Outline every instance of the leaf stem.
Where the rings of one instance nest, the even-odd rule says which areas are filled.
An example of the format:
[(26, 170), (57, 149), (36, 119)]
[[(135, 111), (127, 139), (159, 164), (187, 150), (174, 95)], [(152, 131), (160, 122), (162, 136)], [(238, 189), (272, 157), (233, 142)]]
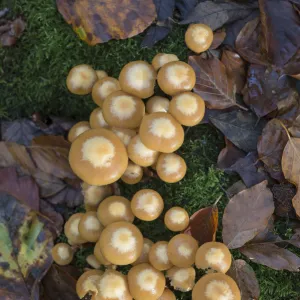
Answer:
[(236, 106), (245, 111), (249, 111), (247, 110), (249, 109), (237, 103), (235, 103)]

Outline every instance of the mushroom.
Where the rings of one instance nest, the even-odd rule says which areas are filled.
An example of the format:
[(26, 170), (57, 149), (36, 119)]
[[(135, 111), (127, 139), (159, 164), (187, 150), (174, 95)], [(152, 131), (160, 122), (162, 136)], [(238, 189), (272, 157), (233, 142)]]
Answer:
[(134, 262), (131, 264), (134, 266), (138, 264), (145, 263), (149, 263), (149, 253), (151, 246), (152, 248), (153, 243), (152, 241), (146, 238), (144, 238), (143, 241), (143, 247), (142, 252), (139, 258)]
[(97, 242), (99, 238), (102, 231), (103, 227), (97, 217), (97, 213), (95, 211), (91, 211), (86, 213), (81, 217), (78, 228), (81, 237), (82, 237), (89, 242)]
[(196, 252), (198, 248), (198, 242), (191, 236), (187, 234), (179, 234), (175, 236), (169, 241), (168, 248), (168, 253), (170, 261), (176, 266), (178, 267), (185, 268), (189, 267), (194, 264)]
[(231, 263), (232, 258), (229, 250), (225, 244), (217, 242), (208, 242), (199, 247), (196, 253), (195, 264), (198, 269), (206, 269), (210, 268), (218, 272), (225, 273), (230, 269)]
[(179, 61), (179, 58), (174, 54), (159, 53), (155, 55), (152, 61), (152, 65), (156, 71), (162, 67), (164, 65), (170, 62), (177, 61)]
[(128, 164), (128, 158), (126, 149), (124, 145), (116, 135), (107, 129), (98, 128), (100, 129), (92, 129), (83, 133), (72, 143), (69, 154), (69, 160), (71, 168), (76, 175), (85, 182), (91, 185), (105, 185), (110, 184), (118, 180), (122, 176), (126, 169)]
[(121, 128), (112, 127), (111, 130), (114, 133), (118, 136), (126, 147), (128, 146), (132, 138), (136, 135), (136, 131), (131, 129)]
[(90, 115), (89, 123), (91, 128), (95, 129), (96, 128), (108, 128), (109, 126), (105, 120), (103, 116), (103, 112), (101, 108), (97, 107), (99, 108), (94, 109)]
[(183, 144), (184, 138), (184, 132), (182, 127), (170, 114), (161, 112), (157, 112), (144, 116), (139, 131), (139, 135), (143, 144), (150, 149), (165, 153), (170, 153), (175, 151)]
[(196, 77), (195, 72), (191, 66), (184, 62), (177, 61), (175, 62), (171, 62), (166, 64), (160, 69), (158, 73), (157, 80), (159, 86), (162, 90), (165, 93), (172, 96), (180, 92), (189, 91), (193, 89), (195, 85), (196, 81)]
[(65, 243), (58, 243), (53, 247), (51, 251), (52, 257), (55, 263), (62, 266), (70, 264), (73, 259), (73, 255), (74, 255), (72, 248), (67, 244)]
[(169, 154), (161, 153), (157, 161), (156, 168), (157, 174), (162, 181), (169, 183), (174, 183), (179, 181), (185, 176), (187, 168), (186, 164), (183, 158), (178, 155), (179, 154), (171, 153), (167, 153)]
[(196, 53), (200, 53), (205, 51), (209, 49), (213, 41), (213, 33), (212, 29), (208, 26), (204, 24), (190, 24), (185, 34), (185, 42), (188, 48), (195, 52)]
[(85, 121), (81, 121), (81, 122), (76, 123), (70, 130), (68, 134), (68, 141), (72, 143), (79, 135), (86, 131), (90, 129), (90, 125), (89, 122)]
[(164, 97), (158, 96), (154, 96), (147, 100), (146, 107), (146, 112), (149, 114), (156, 112), (168, 112), (170, 103), (169, 99)]
[(141, 181), (141, 180), (143, 176), (143, 171), (142, 167), (130, 161), (129, 160), (128, 166), (125, 172), (121, 177), (122, 181), (128, 184), (135, 184)]
[(143, 101), (139, 98), (122, 91), (117, 91), (112, 93), (107, 97), (103, 103), (103, 116), (106, 121), (110, 126), (115, 127), (134, 129), (140, 126), (141, 121), (145, 113), (145, 106)]
[(203, 99), (198, 95), (192, 92), (184, 92), (179, 94), (178, 94), (173, 97), (170, 103), (169, 112), (179, 123), (185, 126), (194, 126), (200, 123), (204, 116), (205, 112), (205, 103)]
[(85, 64), (81, 64), (76, 66), (72, 68), (67, 77), (66, 83), (69, 91), (74, 94), (81, 95), (85, 95), (91, 93), (94, 84), (97, 80), (97, 75), (94, 69), (90, 66)]
[(152, 266), (158, 270), (160, 271), (164, 271), (170, 269), (173, 265), (170, 261), (168, 255), (168, 249), (167, 251), (168, 246), (168, 242), (164, 241), (160, 241), (154, 244), (153, 244), (150, 250), (149, 255), (149, 260)]
[(227, 275), (220, 273), (211, 273), (213, 274), (208, 274), (200, 278), (194, 287), (192, 294), (192, 300), (220, 300), (218, 299), (227, 300), (241, 300), (241, 295), (238, 287), (236, 283), (232, 278)]
[(76, 213), (71, 216), (65, 224), (64, 227), (64, 232), (69, 241), (74, 245), (81, 244), (82, 244), (88, 241), (82, 237), (79, 232), (79, 224), (81, 220), (81, 219), (84, 215), (84, 213)]
[(129, 289), (132, 296), (135, 300), (155, 300), (159, 298), (163, 293), (165, 287), (166, 281), (163, 273), (157, 270), (147, 263), (142, 263), (144, 264), (139, 264), (131, 268), (128, 274)]
[(112, 223), (120, 221), (126, 221), (132, 223), (134, 219), (134, 215), (131, 209), (131, 204), (129, 200), (124, 197), (120, 196), (110, 196), (102, 201), (99, 206), (97, 212), (97, 214), (98, 218), (103, 226), (106, 226)]
[(101, 264), (107, 267), (108, 266), (112, 265), (112, 263), (106, 259), (103, 255), (101, 251), (100, 238), (97, 243), (95, 245), (94, 250), (94, 254), (96, 258), (99, 262)]
[(97, 75), (98, 80), (99, 79), (102, 79), (106, 77), (108, 77), (107, 71), (106, 73), (104, 70), (97, 70), (95, 71)]
[(99, 269), (101, 268), (101, 264), (98, 260), (94, 254), (90, 254), (92, 255), (88, 255), (86, 258), (86, 261), (91, 267), (95, 269)]
[(173, 267), (167, 271), (167, 277), (168, 279), (169, 277), (171, 286), (173, 286), (175, 290), (180, 290), (178, 291), (186, 292), (191, 291), (195, 284), (196, 270), (192, 267), (184, 268), (180, 268), (175, 266)]
[(165, 224), (168, 229), (175, 232), (182, 231), (186, 229), (188, 227), (189, 223), (189, 216), (186, 210), (180, 207), (171, 207), (166, 213), (164, 219)]
[(92, 98), (95, 103), (100, 107), (104, 106), (103, 105), (104, 100), (112, 93), (121, 90), (121, 88), (118, 80), (112, 77), (106, 77), (97, 81), (94, 85), (92, 91)]
[(146, 221), (152, 221), (158, 218), (161, 213), (162, 213), (164, 206), (164, 202), (162, 198), (159, 193), (151, 189), (143, 189), (139, 191), (133, 196), (133, 197), (131, 201), (131, 209), (134, 215), (141, 220)]
[(143, 237), (139, 229), (134, 225), (128, 222), (116, 222), (107, 226), (103, 231), (99, 239), (101, 252), (105, 258), (113, 264), (120, 265), (125, 265), (130, 264), (137, 260), (141, 254), (143, 249)]
[(176, 300), (176, 296), (175, 295), (172, 291), (167, 288), (165, 288), (163, 294), (157, 299), (160, 300)]
[(151, 65), (144, 61), (134, 61), (125, 65), (122, 69), (119, 76), (119, 80), (121, 87), (123, 91), (133, 95), (140, 98), (146, 98), (151, 97), (154, 93), (154, 89), (156, 77), (156, 73), (154, 69)]

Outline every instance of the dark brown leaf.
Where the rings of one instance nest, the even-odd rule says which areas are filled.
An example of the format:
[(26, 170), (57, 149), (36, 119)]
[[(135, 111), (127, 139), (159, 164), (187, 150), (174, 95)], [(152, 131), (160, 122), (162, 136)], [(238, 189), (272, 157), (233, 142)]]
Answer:
[(298, 248), (300, 248), (300, 231), (299, 229), (300, 228), (296, 229), (294, 234), (289, 241), (290, 244)]
[(238, 181), (231, 186), (226, 190), (226, 194), (228, 198), (231, 198), (240, 192), (246, 189), (247, 189), (247, 188), (243, 182), (244, 181), (240, 180)]
[(289, 92), (288, 97), (278, 102), (277, 105), (278, 110), (277, 111), (276, 118), (277, 118), (284, 121), (283, 122), (290, 128), (288, 128), (290, 132), (294, 137), (298, 137), (297, 134), (298, 134), (300, 138), (300, 135), (298, 126), (300, 126), (300, 122), (297, 118), (300, 112), (300, 97), (296, 89), (290, 89)]
[(226, 36), (226, 31), (224, 30), (221, 30), (214, 32), (213, 41), (209, 49), (213, 50), (219, 47), (223, 42)]

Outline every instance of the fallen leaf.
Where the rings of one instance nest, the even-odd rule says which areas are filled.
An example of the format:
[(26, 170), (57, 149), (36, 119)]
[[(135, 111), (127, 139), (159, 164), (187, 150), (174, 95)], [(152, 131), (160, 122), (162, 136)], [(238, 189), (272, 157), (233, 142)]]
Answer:
[(183, 20), (187, 17), (187, 16), (194, 8), (197, 5), (198, 1), (199, 0), (176, 0), (176, 1), (175, 5), (178, 10), (180, 14), (180, 19)]
[(300, 66), (300, 48), (284, 67), (284, 73), (290, 75), (295, 75), (299, 74)]
[(226, 31), (224, 30), (221, 30), (214, 32), (213, 39), (213, 41), (209, 49), (212, 50), (213, 50), (219, 47), (223, 42), (226, 36)]
[(295, 229), (295, 233), (294, 234), (288, 242), (290, 242), (288, 243), (298, 248), (300, 248), (300, 232), (299, 228), (297, 229)]
[(289, 128), (288, 127), (289, 132), (294, 136), (292, 137), (300, 137), (299, 129), (300, 125), (300, 118), (296, 119), (299, 115), (300, 111), (300, 96), (298, 92), (293, 88), (292, 87), (289, 91), (288, 97), (282, 100), (277, 103), (277, 112), (275, 116), (279, 119), (283, 121)]
[(242, 180), (240, 180), (236, 182), (226, 190), (226, 194), (228, 198), (231, 198), (240, 192), (246, 189), (247, 189), (246, 185), (244, 184)]
[(0, 45), (3, 46), (9, 47), (14, 45), (21, 36), (26, 27), (26, 24), (22, 18), (18, 17), (12, 21), (6, 21), (6, 23), (7, 24), (1, 26), (2, 28), (3, 29), (5, 25), (7, 25), (7, 30), (2, 30), (0, 31)]
[(70, 149), (71, 143), (65, 139), (61, 136), (45, 135), (44, 135), (37, 137), (33, 138), (31, 145), (34, 146), (38, 146), (55, 147), (62, 148), (68, 150)]
[(169, 33), (170, 33), (172, 28), (170, 23), (170, 25), (164, 26), (153, 25), (149, 27), (143, 40), (141, 44), (141, 47), (151, 48), (158, 42), (162, 40), (167, 37)]
[(171, 17), (172, 17), (175, 6), (175, 0), (153, 0), (154, 3), (156, 8), (157, 18), (158, 21), (163, 21)]

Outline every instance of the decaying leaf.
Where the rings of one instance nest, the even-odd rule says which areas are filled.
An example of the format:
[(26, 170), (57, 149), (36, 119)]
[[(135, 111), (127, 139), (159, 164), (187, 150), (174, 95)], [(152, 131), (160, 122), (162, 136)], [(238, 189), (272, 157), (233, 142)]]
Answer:
[(146, 34), (141, 44), (141, 47), (151, 48), (158, 42), (164, 39), (170, 33), (172, 28), (171, 24), (166, 24), (166, 26), (162, 26), (154, 25), (150, 26), (146, 33)]
[(244, 181), (240, 180), (236, 182), (226, 190), (226, 194), (228, 198), (231, 198), (240, 192), (246, 189), (247, 189), (247, 188), (243, 182)]
[(175, 5), (178, 10), (180, 14), (180, 19), (183, 20), (185, 19), (194, 8), (197, 4), (198, 2), (198, 0), (176, 0), (176, 1)]
[(219, 30), (215, 32), (214, 31), (213, 41), (209, 49), (212, 50), (213, 50), (219, 47), (223, 42), (226, 36), (226, 31), (224, 30)]
[(175, 0), (153, 0), (154, 3), (156, 8), (157, 18), (158, 21), (163, 21), (171, 17), (172, 17), (174, 8), (175, 8)]
[(14, 45), (21, 36), (26, 28), (26, 24), (24, 20), (23, 19), (19, 17), (14, 20), (10, 21), (6, 21), (0, 28), (0, 45), (5, 47), (9, 47)]

